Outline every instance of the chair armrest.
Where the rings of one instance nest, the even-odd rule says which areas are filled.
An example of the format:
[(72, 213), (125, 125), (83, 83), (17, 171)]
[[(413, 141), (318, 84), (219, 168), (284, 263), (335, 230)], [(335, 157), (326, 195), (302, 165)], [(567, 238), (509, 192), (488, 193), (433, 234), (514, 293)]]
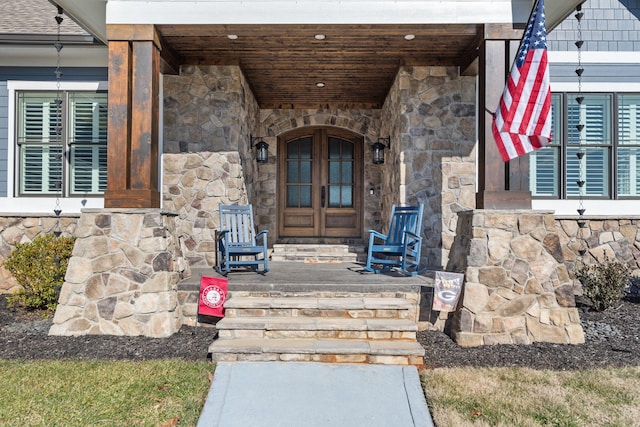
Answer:
[(421, 242), (422, 241), (422, 237), (421, 236), (409, 231), (405, 230), (403, 232), (406, 237), (404, 240), (405, 240), (405, 246), (414, 245)]
[(373, 239), (376, 238), (383, 240), (386, 240), (388, 236), (374, 230), (369, 230), (370, 236), (370, 242), (373, 242)]
[(381, 241), (386, 241), (388, 236), (374, 230), (369, 230), (370, 235), (369, 244), (369, 245), (373, 245), (374, 244), (376, 239), (383, 240)]
[(255, 237), (257, 241), (258, 238), (262, 238), (265, 243), (266, 243), (267, 236), (268, 230), (263, 230), (259, 232), (258, 232)]
[(422, 239), (422, 237), (410, 231), (406, 231), (406, 229), (403, 233), (415, 239), (420, 240)]
[(222, 230), (220, 231), (216, 231), (215, 234), (215, 239), (218, 241), (224, 239), (226, 234), (229, 233), (230, 230)]

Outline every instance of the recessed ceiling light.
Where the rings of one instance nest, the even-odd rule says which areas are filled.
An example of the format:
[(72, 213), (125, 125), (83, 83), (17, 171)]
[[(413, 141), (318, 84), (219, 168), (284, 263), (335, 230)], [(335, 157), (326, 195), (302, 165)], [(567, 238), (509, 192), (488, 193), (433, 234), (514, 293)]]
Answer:
[(227, 35), (227, 38), (231, 40), (235, 40), (238, 39), (238, 35), (234, 34), (231, 34)]
[(325, 83), (323, 82), (316, 82), (315, 84), (318, 88), (322, 88), (325, 87)]
[(324, 40), (326, 37), (326, 35), (324, 34), (317, 34), (313, 37), (317, 40)]
[(406, 34), (404, 37), (405, 40), (409, 41), (414, 39), (415, 37), (415, 35), (413, 34)]

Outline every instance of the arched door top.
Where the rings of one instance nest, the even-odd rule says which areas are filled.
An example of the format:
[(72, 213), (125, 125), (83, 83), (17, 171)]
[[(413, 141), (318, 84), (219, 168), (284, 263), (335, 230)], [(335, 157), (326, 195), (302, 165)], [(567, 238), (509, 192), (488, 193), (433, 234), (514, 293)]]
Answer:
[(362, 233), (362, 225), (363, 171), (362, 167), (363, 147), (363, 136), (340, 128), (324, 127), (308, 127), (294, 130), (280, 136), (278, 142), (278, 202), (279, 214), (278, 237), (294, 237), (317, 238), (323, 237), (360, 238)]

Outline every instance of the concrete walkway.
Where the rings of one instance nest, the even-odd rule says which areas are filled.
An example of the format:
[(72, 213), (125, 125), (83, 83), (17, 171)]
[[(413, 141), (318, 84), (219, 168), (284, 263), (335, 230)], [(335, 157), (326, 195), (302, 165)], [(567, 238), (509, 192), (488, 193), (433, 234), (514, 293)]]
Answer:
[(408, 366), (361, 365), (284, 362), (235, 362), (217, 364), (211, 388), (197, 427), (360, 427), (406, 427), (429, 427), (433, 426), (420, 383), (417, 368)]

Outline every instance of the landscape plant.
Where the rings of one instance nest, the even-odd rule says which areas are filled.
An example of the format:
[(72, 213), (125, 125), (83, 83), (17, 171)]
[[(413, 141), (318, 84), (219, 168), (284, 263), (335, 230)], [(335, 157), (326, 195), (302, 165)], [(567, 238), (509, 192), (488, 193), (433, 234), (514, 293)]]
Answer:
[(625, 289), (629, 284), (631, 276), (631, 269), (625, 264), (614, 259), (610, 259), (605, 252), (602, 261), (594, 264), (588, 265), (583, 264), (575, 268), (575, 276), (582, 283), (584, 295), (589, 298), (592, 303), (593, 307), (596, 311), (603, 311), (611, 307), (623, 298)]
[(10, 271), (22, 289), (7, 297), (8, 305), (13, 306), (17, 303), (28, 309), (42, 309), (55, 310), (57, 303), (58, 289), (63, 283), (69, 259), (72, 253), (75, 237), (56, 236), (52, 234), (44, 234), (37, 237), (31, 242), (17, 244), (5, 263), (5, 267)]

